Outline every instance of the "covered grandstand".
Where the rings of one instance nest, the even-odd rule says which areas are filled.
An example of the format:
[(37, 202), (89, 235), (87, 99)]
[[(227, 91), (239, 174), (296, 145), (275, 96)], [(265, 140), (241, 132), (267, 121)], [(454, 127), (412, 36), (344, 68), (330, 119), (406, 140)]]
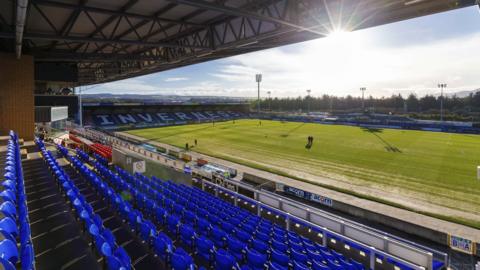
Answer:
[[(77, 150), (35, 137), (35, 94), (41, 95), (41, 100), (53, 99), (51, 88), (63, 89), (112, 81), (143, 75), (216, 59), (308, 40), (326, 36), (333, 27), (330, 11), (341, 11), (343, 23), (351, 31), (475, 5), (475, 0), (246, 0), (125, 0), (117, 1), (95, 0), (0, 0), (0, 136), (0, 179), (2, 186), (0, 194), (0, 269), (7, 269), (254, 269), (429, 269), (445, 269), (451, 265), (448, 254), (408, 240), (388, 235), (365, 226), (322, 214), (309, 206), (226, 179), (222, 183), (193, 178), (188, 185), (131, 172), (112, 163), (116, 151), (130, 153), (178, 167), (181, 161), (150, 152), (126, 141), (94, 130), (79, 128), (71, 138)], [(167, 122), (228, 120), (244, 117), (244, 108), (220, 109), (210, 113), (190, 108), (170, 113), (154, 107), (146, 111), (131, 112), (131, 107), (101, 109), (96, 106), (91, 112), (90, 124), (100, 126), (163, 124)], [(449, 235), (442, 242), (474, 256), (479, 254), (478, 242)], [(301, 190), (289, 189), (292, 193), (319, 200), (318, 196)], [(83, 151), (78, 145), (88, 145)]]
[(129, 129), (193, 123), (197, 123), (223, 121), (247, 117), (249, 110), (249, 104), (219, 104), (207, 105), (203, 104), (167, 105), (136, 103), (97, 103), (93, 104), (86, 104), (83, 111), (84, 125), (105, 130), (114, 130)]

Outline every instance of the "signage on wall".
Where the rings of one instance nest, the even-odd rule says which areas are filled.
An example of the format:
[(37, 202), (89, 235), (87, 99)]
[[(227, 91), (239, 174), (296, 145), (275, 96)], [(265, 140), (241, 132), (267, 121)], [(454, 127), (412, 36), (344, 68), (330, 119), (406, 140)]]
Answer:
[(146, 171), (146, 162), (144, 161), (138, 161), (133, 163), (133, 173), (145, 173)]
[(312, 193), (288, 186), (284, 186), (284, 192), (307, 200), (323, 204), (323, 205), (330, 206), (330, 208), (333, 204), (333, 200), (327, 197)]
[(464, 252), (470, 254), (474, 254), (475, 252), (474, 247), (474, 243), (470, 240), (460, 237), (451, 235), (450, 237), (449, 235), (449, 244), (451, 248), (456, 250)]

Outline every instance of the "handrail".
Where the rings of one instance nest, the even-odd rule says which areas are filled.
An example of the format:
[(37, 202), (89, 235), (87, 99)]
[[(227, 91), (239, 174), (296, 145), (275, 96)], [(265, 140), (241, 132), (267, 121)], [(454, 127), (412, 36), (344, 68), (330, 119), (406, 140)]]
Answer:
[[(358, 245), (370, 251), (370, 269), (375, 269), (375, 262), (376, 256), (374, 255), (379, 255), (383, 257), (387, 257), (393, 259), (414, 269), (419, 270), (424, 270), (425, 268), (410, 262), (404, 259), (383, 251), (379, 250), (374, 247), (367, 245), (356, 240), (345, 236), (329, 229), (325, 227), (322, 227), (307, 220), (302, 219), (282, 210), (281, 210), (288, 219), (294, 219), (301, 220), (302, 223), (306, 224), (311, 227), (316, 228), (321, 231), (323, 235), (323, 239), (326, 239), (328, 233), (340, 239), (349, 241)], [(229, 189), (212, 182), (207, 182), (200, 180), (206, 185), (210, 185), (217, 189), (222, 190), (226, 192), (233, 192)], [(256, 204), (262, 208), (275, 210), (271, 206), (256, 200), (255, 199)], [(245, 200), (252, 201), (252, 199), (235, 191), (236, 200), (239, 197)]]
[[(447, 253), (425, 246), (392, 234), (363, 224), (340, 216), (335, 215), (327, 211), (318, 208), (314, 208), (313, 212), (321, 213), (339, 221), (349, 223), (353, 225), (361, 227), (368, 230), (373, 231), (378, 234), (403, 242), (405, 242), (409, 244), (430, 252), (440, 257), (444, 260), (446, 266), (447, 265), (448, 255)], [(282, 199), (282, 200), (291, 202), (306, 208), (311, 208), (311, 206), (301, 202), (291, 199), (280, 194), (274, 193), (267, 190), (260, 190), (268, 194), (271, 194)]]
[[(362, 231), (362, 232), (382, 240), (384, 242), (383, 247), (387, 251), (391, 245), (399, 245), (406, 249), (423, 255), (431, 258), (429, 260), (428, 265), (422, 265), (428, 269), (433, 269), (433, 255), (431, 252), (419, 249), (418, 247), (411, 246), (401, 242), (401, 241), (395, 239), (391, 239), (387, 237), (374, 232), (368, 231), (370, 230), (363, 228), (365, 227), (358, 228), (354, 225), (347, 224), (342, 220), (338, 220), (338, 218), (332, 218), (330, 214), (330, 219), (338, 222), (341, 227), (340, 232), (345, 232), (345, 228), (350, 227)], [(300, 217), (296, 216), (296, 218), (300, 218), (308, 221), (316, 226), (323, 226), (320, 224), (316, 224), (312, 222), (308, 218), (314, 214), (321, 215), (322, 213), (316, 209), (312, 210), (310, 206), (294, 201), (290, 200), (284, 200), (275, 195), (268, 194), (263, 191), (247, 186), (237, 181), (233, 181), (228, 179), (223, 179), (223, 181), (235, 186), (242, 188), (255, 193), (255, 201), (264, 202), (258, 201), (259, 195), (270, 197), (268, 198), (279, 201), (280, 208), (275, 207), (271, 205), (267, 205), (271, 208), (273, 207), (281, 211), (285, 211), (282, 209), (284, 204), (289, 204), (296, 208), (300, 208), (310, 214), (306, 214), (307, 219)], [(401, 257), (397, 254), (400, 258), (405, 259), (410, 259), (407, 257)], [(321, 217), (329, 218), (323, 215)], [(345, 234), (341, 236), (346, 237)], [(377, 249), (382, 247), (377, 247)]]

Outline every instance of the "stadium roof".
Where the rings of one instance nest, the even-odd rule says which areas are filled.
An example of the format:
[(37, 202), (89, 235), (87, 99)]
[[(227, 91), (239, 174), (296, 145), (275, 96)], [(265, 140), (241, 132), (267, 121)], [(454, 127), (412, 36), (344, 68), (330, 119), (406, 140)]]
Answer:
[[(1, 0), (0, 5), (0, 51), (15, 52), (20, 57), (22, 53), (34, 55), (37, 80), (61, 80), (84, 84), (90, 84), (127, 78), (220, 58), (312, 39), (324, 36), (339, 25), (351, 31), (468, 6), (475, 4), (475, 0), (207, 0), (20, 0)], [(48, 69), (59, 71), (52, 74), (42, 72)]]

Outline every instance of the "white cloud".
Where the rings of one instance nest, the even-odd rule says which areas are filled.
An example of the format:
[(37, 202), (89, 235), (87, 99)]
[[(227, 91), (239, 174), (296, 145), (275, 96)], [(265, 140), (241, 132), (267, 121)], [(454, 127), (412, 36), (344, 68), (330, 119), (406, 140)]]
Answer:
[(328, 94), (345, 95), (350, 94), (358, 96), (360, 94), (359, 87), (364, 86), (368, 88), (367, 93), (376, 96), (390, 95), (396, 93), (406, 94), (413, 92), (422, 95), (430, 92), (437, 93), (436, 84), (443, 81), (449, 85), (447, 92), (477, 89), (479, 84), (477, 65), (480, 61), (480, 55), (477, 51), (480, 40), (480, 34), (443, 40), (437, 42), (406, 47), (397, 48), (393, 47), (377, 47), (368, 40), (364, 42), (365, 36), (360, 32), (353, 32), (338, 40), (322, 39), (304, 43), (302, 50), (297, 50), (294, 54), (278, 48), (239, 56), (224, 60), (224, 66), (213, 76), (228, 82), (235, 82), (237, 87), (244, 88), (254, 87), (254, 74), (258, 72), (263, 73), (262, 89), (272, 91), (273, 96), (291, 96), (306, 95), (305, 89), (311, 89), (314, 95)]
[(138, 94), (142, 93), (149, 94), (155, 93), (159, 90), (155, 86), (151, 85), (140, 79), (128, 79), (126, 80), (116, 81), (99, 85), (95, 90), (95, 92), (112, 93), (134, 94)]
[(294, 50), (287, 48), (277, 48), (233, 57), (200, 65), (211, 65), (217, 69), (200, 76), (202, 80), (178, 76), (165, 79), (164, 82), (172, 82), (189, 80), (189, 86), (168, 86), (153, 84), (144, 78), (137, 78), (104, 84), (94, 92), (196, 95), (214, 95), (255, 97), (256, 93), (255, 73), (263, 73), (263, 80), (261, 85), (262, 97), (268, 90), (272, 91), (272, 96), (293, 96), (306, 95), (306, 89), (312, 89), (312, 95), (317, 96), (325, 94), (360, 96), (359, 87), (367, 87), (367, 95), (384, 96), (400, 93), (407, 95), (412, 92), (419, 95), (439, 93), (436, 85), (440, 82), (449, 84), (446, 92), (479, 89), (478, 64), (480, 60), (480, 54), (477, 53), (480, 42), (480, 34), (475, 34), (440, 40), (435, 42), (401, 47), (381, 47), (368, 34), (358, 31), (334, 39), (326, 38), (295, 45)]
[(186, 77), (169, 77), (171, 78), (167, 78), (163, 81), (167, 82), (171, 82), (186, 81), (190, 79)]
[(137, 79), (128, 79), (120, 81), (113, 82), (97, 85), (91, 88), (83, 93), (102, 93), (125, 94), (154, 94), (173, 95), (196, 96), (200, 95), (219, 96), (244, 96), (245, 93), (250, 94), (249, 89), (225, 87), (220, 83), (215, 81), (206, 81), (196, 82), (190, 86), (178, 87), (165, 87), (161, 85), (155, 85), (145, 80)]
[(250, 79), (251, 79), (251, 74), (255, 74), (260, 72), (260, 71), (254, 68), (242, 65), (234, 64), (230, 65), (222, 66), (222, 70), (218, 73), (209, 74), (211, 75), (218, 78), (228, 81), (233, 82), (237, 82), (246, 81)]

